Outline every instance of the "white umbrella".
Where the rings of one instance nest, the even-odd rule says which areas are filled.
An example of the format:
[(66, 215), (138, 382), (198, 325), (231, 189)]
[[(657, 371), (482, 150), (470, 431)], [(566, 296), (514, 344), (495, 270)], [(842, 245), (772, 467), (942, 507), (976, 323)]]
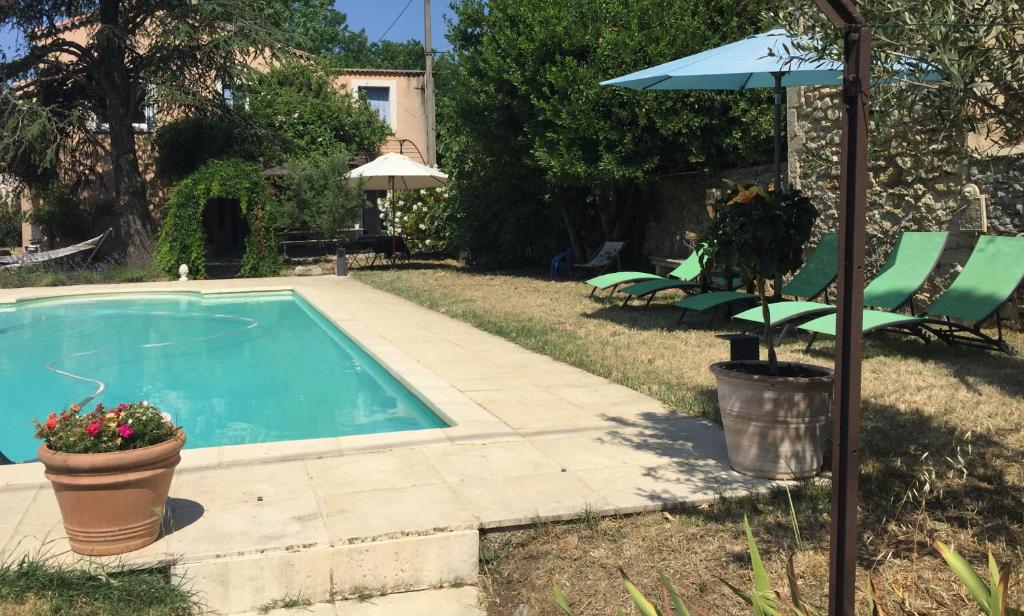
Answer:
[(420, 164), (401, 154), (387, 153), (368, 163), (350, 171), (346, 177), (353, 182), (361, 182), (365, 190), (417, 190), (441, 187), (447, 183), (448, 176), (437, 169)]
[[(448, 176), (437, 169), (420, 164), (401, 154), (387, 153), (368, 163), (350, 171), (345, 177), (351, 182), (361, 184), (365, 190), (385, 190), (393, 192), (397, 190), (418, 190), (441, 187), (447, 183)], [(394, 216), (394, 208), (392, 208), (392, 220), (390, 225), (392, 237), (392, 255), (397, 250), (396, 227)]]

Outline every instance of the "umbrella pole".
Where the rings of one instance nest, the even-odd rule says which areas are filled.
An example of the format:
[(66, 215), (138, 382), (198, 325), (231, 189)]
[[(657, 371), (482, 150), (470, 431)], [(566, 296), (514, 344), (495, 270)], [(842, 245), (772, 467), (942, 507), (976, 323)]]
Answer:
[[(783, 89), (782, 84), (783, 72), (773, 73), (774, 81), (774, 171), (775, 189), (780, 192), (783, 188), (782, 175), (782, 117)], [(782, 275), (776, 273), (773, 283), (773, 297), (781, 300)]]
[(774, 86), (774, 172), (776, 189), (780, 191), (783, 185), (782, 178), (782, 115), (783, 97), (784, 91), (782, 85), (783, 72), (773, 73), (775, 85)]

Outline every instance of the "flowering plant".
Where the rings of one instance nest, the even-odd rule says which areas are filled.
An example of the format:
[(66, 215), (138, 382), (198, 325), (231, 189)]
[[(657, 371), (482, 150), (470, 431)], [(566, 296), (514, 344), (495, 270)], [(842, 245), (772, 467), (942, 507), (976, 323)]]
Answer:
[(396, 191), (388, 197), (382, 198), (377, 201), (381, 219), (392, 228), (395, 234), (403, 236), (412, 251), (420, 252), (445, 251), (450, 245), (450, 210), (447, 206), (448, 198), (447, 188), (439, 187), (432, 189)]
[(135, 449), (158, 444), (177, 437), (177, 427), (172, 423), (170, 416), (144, 401), (107, 408), (99, 402), (92, 411), (85, 412), (77, 405), (72, 405), (59, 413), (50, 413), (44, 421), (34, 420), (37, 438), (44, 440), (51, 451), (65, 453), (104, 453)]

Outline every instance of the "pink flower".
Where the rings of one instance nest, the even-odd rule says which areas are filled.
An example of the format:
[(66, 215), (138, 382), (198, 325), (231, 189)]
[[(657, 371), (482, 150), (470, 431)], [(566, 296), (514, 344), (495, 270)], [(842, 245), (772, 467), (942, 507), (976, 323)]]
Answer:
[(98, 412), (102, 411), (104, 408), (103, 404), (98, 402), (95, 408), (95, 411)]
[(118, 432), (121, 438), (131, 438), (134, 434), (134, 430), (131, 426), (126, 424), (121, 424), (123, 425), (118, 426)]
[(98, 421), (95, 421), (88, 424), (86, 428), (87, 435), (94, 437), (98, 436), (101, 431), (102, 427), (102, 423)]
[(117, 411), (122, 412), (123, 412), (129, 409), (128, 405), (124, 403), (122, 403), (117, 406)]

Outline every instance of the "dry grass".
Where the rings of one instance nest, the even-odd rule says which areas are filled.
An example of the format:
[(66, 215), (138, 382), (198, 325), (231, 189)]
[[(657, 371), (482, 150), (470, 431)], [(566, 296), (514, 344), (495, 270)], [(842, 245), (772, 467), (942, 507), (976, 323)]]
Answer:
[[(860, 566), (879, 578), (891, 614), (970, 614), (968, 599), (927, 544), (932, 536), (950, 542), (980, 567), (986, 547), (1020, 572), (1024, 559), (1024, 361), (1001, 354), (881, 336), (867, 343), (863, 371), (864, 413)], [(621, 310), (615, 303), (589, 298), (582, 283), (550, 282), (536, 276), (476, 273), (445, 263), (412, 263), (400, 268), (356, 271), (357, 278), (576, 366), (656, 397), (686, 413), (716, 417), (715, 386), (706, 366), (727, 356), (727, 345), (713, 334), (736, 330), (725, 323), (709, 329), (697, 318), (684, 329), (674, 328), (677, 315), (669, 295), (647, 309)], [(727, 503), (686, 511), (671, 522), (656, 514), (624, 519), (544, 527), (486, 538), (484, 585), (493, 614), (512, 614), (521, 603), (535, 607), (532, 614), (554, 614), (550, 585), (563, 582), (582, 614), (610, 614), (626, 600), (614, 568), (622, 564), (634, 579), (651, 591), (656, 569), (667, 571), (692, 598), (706, 598), (711, 613), (742, 613), (742, 605), (722, 590), (718, 576), (745, 584), (747, 564), (741, 530), (742, 512), (748, 512), (774, 575), (783, 580), (785, 555), (795, 547), (784, 495)], [(826, 576), (828, 491), (811, 490), (796, 497), (805, 547), (796, 560), (809, 595), (820, 593)], [(795, 336), (780, 348), (781, 359), (831, 365), (832, 345), (827, 341), (805, 354), (803, 336)], [(1024, 334), (1008, 334), (1013, 345), (1024, 349)], [(1019, 574), (1013, 597), (1021, 601)]]

